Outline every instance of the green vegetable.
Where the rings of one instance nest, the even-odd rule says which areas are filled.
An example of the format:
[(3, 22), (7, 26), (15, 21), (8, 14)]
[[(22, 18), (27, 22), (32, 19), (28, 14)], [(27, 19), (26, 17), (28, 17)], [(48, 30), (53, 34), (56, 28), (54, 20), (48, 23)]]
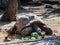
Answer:
[(9, 39), (7, 38), (9, 37), (5, 37), (5, 40)]
[(24, 40), (28, 40), (31, 39), (31, 36), (28, 36), (24, 37)]
[(41, 35), (42, 38), (45, 38), (45, 35)]
[(35, 37), (31, 37), (31, 40), (35, 40), (36, 38)]
[(30, 39), (32, 37), (30, 36), (26, 36)]
[(39, 35), (38, 38), (39, 39), (43, 38)]
[(35, 37), (37, 39), (39, 34), (37, 32), (33, 32), (32, 34), (31, 32), (31, 37)]
[(29, 38), (28, 37), (24, 37), (24, 40), (29, 40)]
[(32, 32), (30, 36), (26, 36), (22, 39), (27, 40), (31, 40), (40, 39), (45, 38), (45, 35), (43, 34), (39, 35), (37, 32), (33, 32), (33, 34)]

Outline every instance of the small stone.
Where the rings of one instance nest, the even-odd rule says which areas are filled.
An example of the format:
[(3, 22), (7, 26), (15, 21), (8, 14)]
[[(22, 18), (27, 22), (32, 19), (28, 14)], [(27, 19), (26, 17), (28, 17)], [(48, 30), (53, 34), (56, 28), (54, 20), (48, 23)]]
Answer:
[(47, 4), (45, 8), (53, 8), (52, 5)]

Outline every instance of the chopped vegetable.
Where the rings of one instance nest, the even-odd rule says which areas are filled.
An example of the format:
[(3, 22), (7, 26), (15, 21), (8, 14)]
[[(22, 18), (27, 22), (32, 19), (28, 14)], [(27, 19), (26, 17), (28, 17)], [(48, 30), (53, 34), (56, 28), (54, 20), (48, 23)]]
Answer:
[(35, 37), (31, 37), (31, 40), (35, 40), (36, 38)]
[(29, 38), (28, 37), (24, 37), (24, 40), (29, 40)]
[(26, 40), (31, 40), (40, 39), (45, 38), (45, 35), (44, 34), (40, 35), (36, 32), (32, 32), (34, 33), (31, 33), (31, 35), (23, 37), (25, 41)]
[(39, 34), (37, 32), (33, 32), (32, 34), (31, 32), (31, 36), (36, 38), (37, 39)]
[(37, 39), (41, 39), (43, 38), (39, 35)]
[(5, 37), (5, 40), (9, 39), (7, 38), (9, 37)]
[(42, 38), (45, 38), (45, 35), (41, 35)]

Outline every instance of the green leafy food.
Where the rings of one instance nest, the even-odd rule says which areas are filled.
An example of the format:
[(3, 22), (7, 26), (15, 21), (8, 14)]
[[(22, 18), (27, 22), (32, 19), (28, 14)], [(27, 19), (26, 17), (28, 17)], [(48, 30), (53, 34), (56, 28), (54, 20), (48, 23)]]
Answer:
[(31, 39), (31, 36), (28, 36), (24, 37), (24, 40), (28, 40)]
[(32, 34), (31, 32), (31, 37), (35, 37), (37, 39), (39, 34), (37, 32), (33, 32)]
[(35, 40), (36, 38), (35, 37), (31, 37), (31, 40)]
[(24, 37), (24, 40), (29, 40), (29, 38), (28, 37)]
[(41, 35), (42, 38), (45, 38), (45, 35)]
[(40, 39), (45, 38), (45, 35), (40, 35), (36, 32), (32, 32), (34, 33), (31, 33), (31, 35), (27, 36), (24, 37), (24, 40), (31, 40)]
[(43, 38), (39, 35), (37, 39), (41, 39)]

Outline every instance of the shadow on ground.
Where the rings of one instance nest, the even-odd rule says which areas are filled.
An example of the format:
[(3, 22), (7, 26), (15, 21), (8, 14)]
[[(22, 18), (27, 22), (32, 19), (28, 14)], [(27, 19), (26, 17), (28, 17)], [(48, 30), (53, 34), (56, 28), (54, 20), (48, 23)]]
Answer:
[[(44, 18), (49, 18), (58, 17), (60, 16), (60, 8), (56, 8), (58, 9), (54, 9), (53, 11), (49, 12), (49, 10), (46, 14), (46, 12), (39, 16), (43, 16), (42, 20)], [(51, 16), (52, 17), (50, 17), (50, 16)]]

